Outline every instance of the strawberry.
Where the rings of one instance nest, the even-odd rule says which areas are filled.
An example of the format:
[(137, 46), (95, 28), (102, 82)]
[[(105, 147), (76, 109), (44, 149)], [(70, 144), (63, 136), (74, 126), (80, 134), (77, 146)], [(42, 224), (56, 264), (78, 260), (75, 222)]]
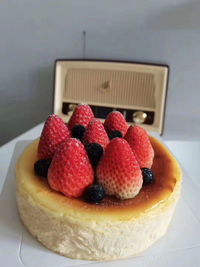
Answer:
[(118, 198), (123, 199), (127, 199), (132, 198), (137, 195), (141, 188), (143, 183), (142, 174), (141, 170), (132, 150), (126, 140), (119, 138), (113, 138), (107, 146), (103, 155), (97, 167), (96, 174), (97, 179), (98, 183), (104, 187), (106, 194), (110, 195), (114, 195)]
[(148, 168), (150, 169), (152, 165), (154, 156), (154, 151), (151, 144), (147, 133), (142, 127), (138, 126), (134, 125), (136, 126), (130, 126), (124, 138), (126, 139), (133, 151), (140, 166), (140, 168)]
[(83, 141), (84, 145), (86, 145), (90, 143), (97, 143), (101, 145), (104, 150), (105, 148), (109, 142), (109, 139), (107, 134), (104, 128), (102, 123), (101, 123), (99, 119), (93, 118), (89, 123), (86, 130), (84, 134)]
[(69, 138), (58, 147), (55, 153), (48, 171), (48, 181), (51, 188), (57, 191), (61, 192), (68, 197), (77, 197), (81, 196), (86, 187), (92, 184), (94, 179), (94, 173), (92, 168), (83, 145), (79, 140), (73, 138)]
[(71, 131), (73, 127), (77, 125), (81, 125), (85, 127), (86, 128), (89, 122), (94, 116), (94, 115), (89, 105), (81, 104), (83, 105), (78, 105), (75, 109), (68, 123), (68, 127), (70, 131)]
[(128, 126), (125, 119), (122, 114), (118, 111), (114, 111), (110, 113), (109, 113), (104, 123), (104, 126), (108, 134), (112, 132), (113, 131), (120, 131), (123, 137), (126, 133), (128, 128)]
[(70, 137), (70, 133), (67, 127), (63, 121), (59, 116), (52, 114), (47, 119), (44, 126), (41, 134), (38, 148), (38, 152), (39, 158), (44, 159), (51, 159), (53, 156), (58, 145), (68, 138)]

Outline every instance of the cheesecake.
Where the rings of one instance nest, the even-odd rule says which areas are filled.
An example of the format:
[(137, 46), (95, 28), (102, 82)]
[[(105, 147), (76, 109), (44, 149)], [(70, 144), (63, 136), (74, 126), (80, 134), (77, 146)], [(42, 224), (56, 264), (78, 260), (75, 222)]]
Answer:
[(68, 197), (60, 192), (56, 191), (50, 187), (47, 179), (39, 177), (35, 174), (33, 166), (39, 158), (38, 152), (39, 138), (30, 143), (19, 158), (15, 167), (16, 195), (18, 209), (21, 220), (30, 233), (34, 237), (48, 249), (67, 257), (75, 259), (96, 260), (111, 260), (134, 256), (145, 250), (165, 234), (173, 215), (176, 204), (180, 194), (181, 184), (181, 171), (177, 162), (165, 146), (152, 136), (148, 136), (154, 151), (154, 155), (153, 164), (151, 168), (154, 174), (154, 182), (141, 188), (139, 192), (135, 197), (123, 200), (107, 194), (99, 204), (93, 204), (86, 202), (82, 196), (76, 197)]

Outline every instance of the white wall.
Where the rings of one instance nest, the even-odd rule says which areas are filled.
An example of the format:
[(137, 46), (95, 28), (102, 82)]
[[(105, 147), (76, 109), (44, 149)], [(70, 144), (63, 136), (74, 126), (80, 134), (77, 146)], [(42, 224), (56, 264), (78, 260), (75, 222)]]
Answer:
[(164, 133), (166, 138), (191, 139), (200, 139), (200, 15), (200, 1), (192, 1), (170, 0), (166, 1), (140, 0), (136, 1), (132, 0), (62, 0), (56, 1), (26, 0), (1, 0), (0, 6), (0, 144), (5, 142), (44, 120), (51, 111), (53, 82), (53, 66), (55, 58), (81, 58), (83, 54), (83, 44), (82, 31), (86, 29), (86, 58), (113, 59), (154, 62), (168, 64), (170, 68), (170, 77), (167, 104), (167, 108)]

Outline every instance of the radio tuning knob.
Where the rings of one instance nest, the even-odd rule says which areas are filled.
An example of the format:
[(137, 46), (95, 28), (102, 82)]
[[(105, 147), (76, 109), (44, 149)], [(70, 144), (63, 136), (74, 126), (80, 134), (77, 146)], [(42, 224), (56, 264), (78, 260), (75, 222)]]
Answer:
[(133, 122), (137, 123), (138, 124), (142, 124), (146, 121), (147, 115), (145, 112), (141, 111), (137, 111), (133, 113), (133, 117), (132, 118)]
[(70, 111), (74, 111), (74, 109), (75, 109), (77, 105), (75, 104), (69, 104), (69, 107), (68, 107)]
[(69, 104), (68, 109), (69, 110), (67, 114), (69, 116), (71, 116), (73, 112), (77, 105), (78, 104), (71, 104), (73, 103)]

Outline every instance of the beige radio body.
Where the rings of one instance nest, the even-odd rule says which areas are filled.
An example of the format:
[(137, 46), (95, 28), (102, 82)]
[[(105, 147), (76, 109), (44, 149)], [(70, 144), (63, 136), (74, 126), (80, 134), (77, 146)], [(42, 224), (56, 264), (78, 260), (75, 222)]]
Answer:
[(76, 105), (80, 103), (86, 103), (90, 105), (96, 117), (103, 121), (109, 112), (115, 110), (119, 110), (124, 116), (129, 124), (134, 123), (139, 124), (149, 131), (156, 132), (162, 135), (163, 129), (164, 119), (166, 100), (166, 96), (169, 70), (168, 66), (138, 63), (113, 62), (101, 61), (61, 60), (57, 60), (55, 63), (54, 101), (53, 106), (53, 112), (61, 117), (67, 123)]

